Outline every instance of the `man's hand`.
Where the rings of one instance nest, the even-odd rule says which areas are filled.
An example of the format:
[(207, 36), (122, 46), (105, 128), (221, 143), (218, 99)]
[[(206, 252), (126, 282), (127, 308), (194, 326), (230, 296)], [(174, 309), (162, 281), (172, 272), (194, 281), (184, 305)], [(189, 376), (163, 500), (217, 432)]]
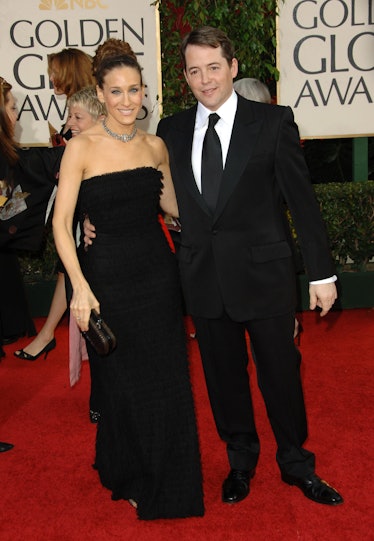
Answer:
[(92, 241), (96, 236), (95, 230), (95, 226), (91, 223), (88, 216), (86, 216), (84, 222), (83, 221), (84, 239), (84, 245), (86, 250), (89, 245), (92, 245)]
[(337, 292), (335, 282), (320, 284), (309, 284), (310, 305), (310, 309), (313, 310), (317, 307), (321, 307), (321, 317), (326, 315), (329, 311), (337, 298)]

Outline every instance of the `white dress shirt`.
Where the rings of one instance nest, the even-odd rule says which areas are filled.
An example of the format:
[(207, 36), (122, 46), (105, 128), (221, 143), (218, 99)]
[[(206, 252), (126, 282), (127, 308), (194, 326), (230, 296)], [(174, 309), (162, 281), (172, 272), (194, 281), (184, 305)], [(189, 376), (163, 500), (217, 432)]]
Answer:
[[(198, 103), (193, 140), (191, 159), (193, 171), (197, 187), (201, 194), (201, 166), (203, 142), (208, 125), (208, 119), (212, 111), (208, 109), (199, 102)], [(230, 141), (237, 107), (237, 95), (234, 91), (229, 98), (216, 112), (220, 118), (216, 124), (215, 128), (220, 140), (222, 151), (223, 167), (224, 169)]]

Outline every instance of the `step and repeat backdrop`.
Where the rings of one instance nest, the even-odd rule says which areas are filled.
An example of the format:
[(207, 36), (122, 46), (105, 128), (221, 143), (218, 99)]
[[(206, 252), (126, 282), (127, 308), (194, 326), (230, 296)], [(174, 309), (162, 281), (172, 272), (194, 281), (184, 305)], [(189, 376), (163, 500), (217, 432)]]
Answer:
[[(66, 117), (66, 97), (53, 95), (47, 72), (47, 55), (69, 47), (79, 48), (92, 55), (99, 44), (111, 37), (128, 41), (136, 53), (143, 70), (146, 93), (140, 126), (154, 133), (159, 119), (161, 92), (161, 65), (158, 11), (150, 0), (32, 0), (16, 3), (12, 0), (0, 0), (0, 33), (1, 75), (12, 84), (19, 111), (17, 138), (23, 145), (44, 145), (49, 143), (49, 125), (59, 131)], [(374, 0), (278, 0), (279, 15), (277, 23), (277, 53), (280, 76), (278, 87), (278, 103), (291, 106), (303, 138), (347, 137), (374, 135)]]
[(280, 76), (278, 87), (278, 104), (292, 106), (302, 138), (313, 138), (369, 136), (374, 134), (374, 0), (278, 0), (277, 51)]
[(78, 48), (93, 56), (97, 46), (108, 38), (122, 39), (130, 43), (143, 69), (143, 79), (146, 86), (146, 96), (139, 124), (143, 129), (154, 133), (159, 119), (161, 90), (160, 45), (158, 12), (149, 0), (132, 1), (128, 0), (27, 0), (27, 2), (14, 2), (14, 0), (0, 0), (0, 49), (1, 61), (0, 74), (13, 86), (12, 90), (16, 98), (19, 115), (16, 136), (23, 146), (49, 145), (50, 128), (60, 131), (66, 117), (66, 97), (54, 95), (48, 76), (47, 55), (68, 48)]

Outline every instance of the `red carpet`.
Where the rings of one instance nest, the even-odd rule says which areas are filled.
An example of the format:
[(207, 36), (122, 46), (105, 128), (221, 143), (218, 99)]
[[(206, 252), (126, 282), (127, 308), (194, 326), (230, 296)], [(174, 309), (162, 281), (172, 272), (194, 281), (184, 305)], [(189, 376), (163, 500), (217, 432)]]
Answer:
[[(28, 338), (5, 348), (7, 355), (0, 364), (0, 440), (12, 442), (16, 446), (9, 452), (0, 454), (0, 541), (46, 541), (130, 540), (135, 541), (229, 541), (233, 540), (278, 541), (368, 541), (373, 539), (372, 501), (373, 473), (372, 455), (373, 441), (373, 415), (372, 372), (374, 336), (374, 310), (364, 309), (332, 313), (322, 320), (313, 313), (301, 313), (304, 330), (301, 341), (304, 386), (309, 420), (309, 439), (306, 446), (317, 453), (317, 473), (337, 487), (345, 499), (343, 506), (334, 508), (323, 506), (307, 500), (298, 489), (282, 483), (275, 461), (275, 445), (251, 368), (253, 392), (262, 450), (260, 460), (249, 498), (234, 507), (220, 502), (221, 483), (228, 471), (224, 445), (217, 438), (208, 403), (196, 342), (191, 339), (191, 367), (198, 419), (203, 465), (206, 512), (205, 518), (146, 522), (137, 520), (134, 511), (126, 501), (112, 502), (108, 491), (101, 487), (96, 473), (91, 467), (93, 460), (95, 428), (88, 420), (88, 401), (89, 379), (88, 364), (84, 363), (82, 380), (74, 390), (69, 388), (67, 364), (67, 323), (61, 323), (56, 335), (58, 347), (47, 358), (31, 363), (13, 358), (12, 351), (27, 344)], [(35, 323), (39, 329), (43, 321), (39, 318)]]

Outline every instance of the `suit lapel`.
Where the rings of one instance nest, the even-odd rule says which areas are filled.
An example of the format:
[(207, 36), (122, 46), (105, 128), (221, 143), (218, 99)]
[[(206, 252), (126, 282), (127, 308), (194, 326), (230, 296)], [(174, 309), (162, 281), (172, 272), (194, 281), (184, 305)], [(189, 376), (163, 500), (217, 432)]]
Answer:
[(176, 129), (176, 141), (173, 142), (174, 154), (174, 159), (178, 169), (178, 177), (190, 194), (206, 214), (211, 215), (211, 213), (205, 201), (197, 187), (193, 172), (191, 156), (197, 106), (195, 106), (189, 110), (179, 119), (180, 121)]
[(255, 118), (249, 102), (238, 96), (238, 105), (232, 132), (232, 134), (221, 184), (216, 210), (214, 214), (215, 221), (222, 212), (228, 200), (234, 191), (242, 176), (244, 170), (247, 164), (250, 159), (256, 144), (257, 136), (262, 124), (262, 120)]
[[(255, 147), (257, 136), (262, 124), (262, 120), (256, 119), (253, 112), (253, 106), (245, 99), (238, 95), (238, 105), (229, 148), (217, 203), (217, 207), (213, 216), (213, 221), (216, 221), (222, 212), (240, 180)], [(212, 215), (197, 187), (192, 169), (191, 156), (197, 106), (196, 105), (179, 118), (179, 122), (175, 129), (175, 140), (172, 145), (174, 157), (178, 170), (178, 177), (190, 194), (205, 213), (210, 216)]]

